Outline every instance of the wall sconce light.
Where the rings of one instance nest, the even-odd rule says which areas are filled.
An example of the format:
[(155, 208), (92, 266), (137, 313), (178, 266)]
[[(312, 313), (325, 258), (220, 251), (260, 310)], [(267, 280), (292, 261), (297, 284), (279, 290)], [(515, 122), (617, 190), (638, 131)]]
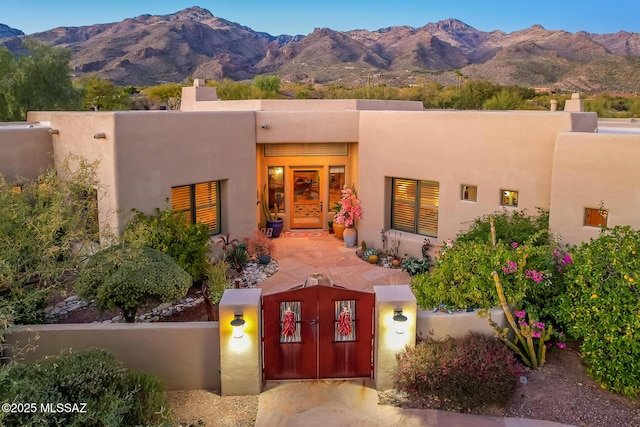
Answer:
[(404, 334), (406, 331), (408, 318), (404, 315), (403, 314), (402, 309), (395, 309), (393, 318), (394, 324), (394, 331), (398, 334)]
[(59, 134), (59, 129), (56, 129), (50, 128), (48, 131), (49, 134), (51, 135), (55, 134)]
[(93, 135), (94, 139), (106, 139), (106, 134), (104, 133), (97, 133)]
[(230, 323), (233, 328), (233, 337), (236, 338), (242, 338), (243, 336), (244, 330), (244, 326), (246, 322), (243, 318), (243, 314), (235, 314), (235, 318)]

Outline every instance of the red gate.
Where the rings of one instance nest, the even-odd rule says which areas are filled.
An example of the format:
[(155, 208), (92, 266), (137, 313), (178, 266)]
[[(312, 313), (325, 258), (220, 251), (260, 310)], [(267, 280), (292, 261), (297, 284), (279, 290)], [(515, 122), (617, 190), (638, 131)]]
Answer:
[(356, 291), (334, 286), (315, 285), (263, 296), (263, 369), (265, 380), (339, 378), (372, 377), (373, 368), (372, 347), (373, 335), (373, 313), (374, 293)]

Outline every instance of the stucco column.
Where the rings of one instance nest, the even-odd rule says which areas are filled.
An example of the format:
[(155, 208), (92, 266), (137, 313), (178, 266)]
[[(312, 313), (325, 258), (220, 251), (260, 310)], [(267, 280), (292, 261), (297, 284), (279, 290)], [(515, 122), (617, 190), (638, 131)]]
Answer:
[[(375, 366), (374, 373), (377, 390), (382, 390), (392, 388), (393, 384), (392, 372), (396, 365), (396, 354), (403, 350), (406, 346), (414, 347), (416, 343), (416, 320), (417, 306), (416, 299), (409, 285), (398, 285), (394, 286), (374, 286), (374, 292), (376, 296), (375, 311), (376, 327), (374, 356)], [(400, 311), (401, 315), (407, 317), (405, 322), (394, 322), (394, 315)]]
[[(262, 385), (261, 352), (260, 340), (261, 336), (260, 314), (262, 289), (258, 288), (251, 289), (230, 289), (225, 291), (219, 305), (220, 339), (221, 393), (224, 396), (235, 395), (260, 395)], [(234, 333), (234, 328), (231, 323), (239, 314), (244, 321), (244, 325)]]

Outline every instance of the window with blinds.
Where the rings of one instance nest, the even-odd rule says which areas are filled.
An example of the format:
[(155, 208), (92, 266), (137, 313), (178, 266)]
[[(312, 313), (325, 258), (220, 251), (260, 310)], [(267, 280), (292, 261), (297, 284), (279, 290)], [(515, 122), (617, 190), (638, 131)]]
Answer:
[(179, 212), (184, 212), (189, 224), (200, 222), (207, 225), (211, 234), (216, 234), (220, 233), (219, 194), (219, 183), (216, 181), (173, 187), (171, 188), (171, 201), (173, 210)]
[(430, 236), (437, 237), (438, 225), (439, 203), (439, 183), (435, 181), (413, 180), (394, 178), (392, 182), (393, 192), (392, 197), (391, 228), (412, 233)]

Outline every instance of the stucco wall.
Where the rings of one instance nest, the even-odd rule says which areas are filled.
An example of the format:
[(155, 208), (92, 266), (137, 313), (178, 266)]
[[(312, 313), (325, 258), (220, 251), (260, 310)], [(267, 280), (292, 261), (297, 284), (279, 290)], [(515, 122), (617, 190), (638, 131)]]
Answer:
[[(171, 187), (210, 181), (221, 181), (221, 220), (223, 233), (230, 230), (241, 236), (250, 235), (256, 224), (255, 204), (256, 180), (255, 122), (253, 112), (189, 113), (170, 111), (151, 111), (153, 112), (53, 113), (50, 126), (60, 129), (60, 133), (53, 136), (57, 167), (70, 152), (92, 161), (100, 160), (98, 176), (102, 186), (99, 196), (100, 224), (109, 224), (114, 230), (121, 231), (129, 220), (133, 207), (149, 214), (156, 208), (163, 209), (171, 195)], [(105, 133), (106, 139), (94, 139), (95, 133)]]
[(221, 112), (217, 113), (197, 112), (129, 112), (116, 114), (115, 167), (118, 194), (117, 205), (122, 211), (120, 226), (124, 225), (129, 218), (129, 213), (132, 207), (148, 213), (157, 207), (162, 209), (165, 205), (165, 200), (171, 197), (171, 187), (210, 181), (221, 181), (221, 213), (222, 233), (232, 230), (234, 235), (239, 238), (251, 235), (257, 224), (255, 213), (256, 175), (256, 158), (254, 116), (253, 112)]
[(640, 228), (640, 170), (637, 163), (640, 158), (640, 134), (616, 134), (608, 133), (586, 134), (568, 133), (559, 133), (556, 141), (552, 180), (550, 220), (550, 227), (553, 232), (561, 235), (563, 242), (574, 244), (596, 238), (601, 230), (597, 227), (584, 226), (585, 208), (598, 208), (601, 200), (608, 211), (608, 226), (629, 225), (636, 229)]
[(35, 179), (44, 169), (53, 166), (51, 137), (46, 126), (41, 126), (36, 123), (21, 123), (11, 124), (0, 124), (0, 174), (3, 174), (8, 182), (16, 182), (20, 177)]
[[(58, 129), (59, 133), (52, 135), (55, 164), (56, 169), (60, 170), (64, 161), (70, 158), (70, 154), (93, 162), (98, 161), (97, 176), (99, 183), (98, 195), (99, 223), (102, 229), (109, 227), (113, 230), (117, 230), (117, 195), (118, 189), (116, 185), (114, 161), (114, 112), (60, 112), (51, 114), (51, 129)], [(99, 133), (104, 133), (106, 138), (97, 139), (93, 136)]]
[(359, 116), (358, 111), (335, 111), (331, 112), (317, 111), (304, 111), (270, 112), (260, 111), (256, 113), (256, 138), (258, 143), (309, 142), (358, 142)]
[[(558, 132), (572, 130), (574, 113), (446, 111), (404, 112), (378, 112), (362, 111), (360, 115), (359, 168), (359, 194), (363, 202), (364, 218), (358, 223), (359, 240), (380, 243), (380, 230), (390, 228), (390, 177), (438, 181), (440, 186), (439, 229), (437, 237), (429, 237), (432, 244), (452, 238), (474, 218), (481, 215), (501, 210), (501, 189), (519, 191), (519, 208), (534, 212), (536, 207), (550, 208), (551, 172), (556, 136)], [(424, 236), (402, 233), (402, 251), (418, 257)], [(461, 184), (476, 185), (478, 189), (477, 202), (461, 201)], [(586, 124), (591, 119), (595, 129), (596, 117), (588, 113), (582, 120), (582, 129), (589, 128)]]
[[(111, 353), (129, 369), (156, 374), (164, 381), (168, 390), (180, 390), (207, 389), (220, 390), (220, 353), (219, 322), (185, 322), (181, 323), (98, 324), (35, 325), (12, 328), (6, 336), (6, 344), (10, 346), (19, 343), (25, 344), (30, 340), (36, 345), (35, 350), (26, 354), (24, 361), (36, 361), (48, 356), (55, 356), (70, 349), (74, 351), (91, 348), (101, 348)], [(37, 335), (38, 341), (32, 341)]]

